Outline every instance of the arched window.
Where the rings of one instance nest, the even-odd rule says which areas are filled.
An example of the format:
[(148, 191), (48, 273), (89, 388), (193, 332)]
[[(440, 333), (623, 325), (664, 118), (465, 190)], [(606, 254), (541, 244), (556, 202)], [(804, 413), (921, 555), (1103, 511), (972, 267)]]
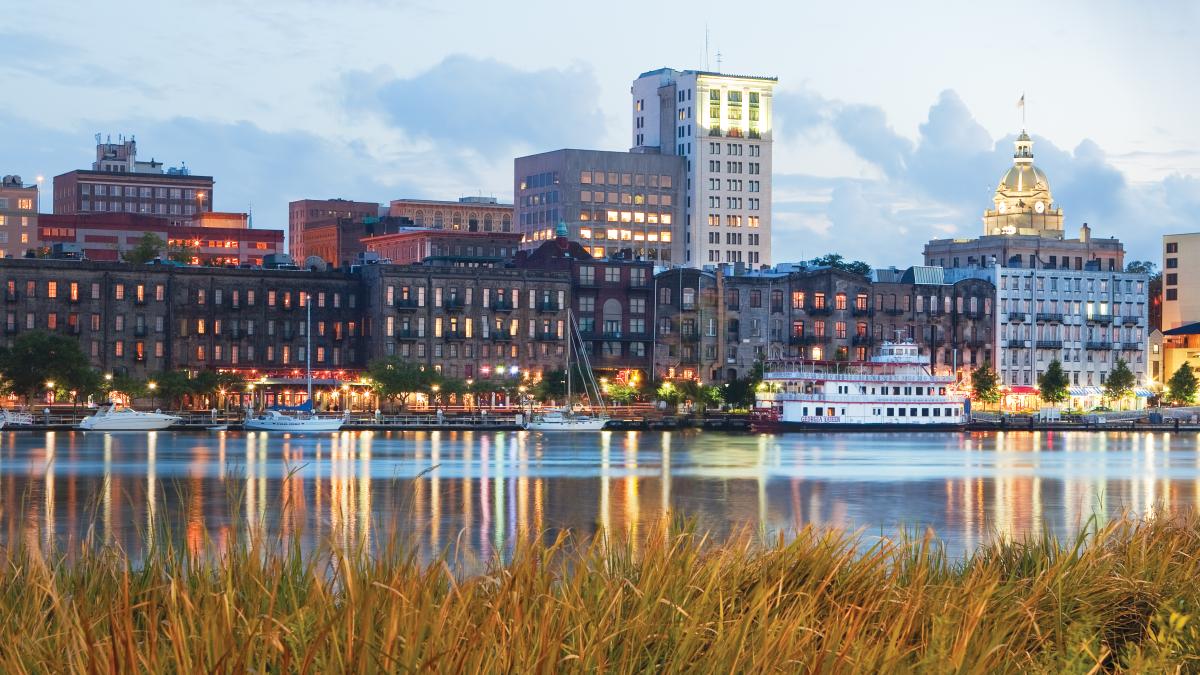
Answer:
[(422, 210), (417, 210), (414, 215), (414, 225), (417, 227), (424, 227), (424, 214)]
[(491, 214), (486, 214), (484, 217), (484, 228), (483, 228), (485, 232), (491, 232), (493, 228), (493, 220)]
[(501, 231), (506, 232), (511, 232), (511, 216), (505, 214), (502, 219)]
[(619, 336), (622, 331), (622, 319), (623, 311), (621, 301), (615, 298), (610, 298), (604, 302), (602, 307), (603, 327), (603, 331), (606, 335)]
[(444, 217), (442, 211), (434, 211), (434, 227), (440, 229), (444, 228)]

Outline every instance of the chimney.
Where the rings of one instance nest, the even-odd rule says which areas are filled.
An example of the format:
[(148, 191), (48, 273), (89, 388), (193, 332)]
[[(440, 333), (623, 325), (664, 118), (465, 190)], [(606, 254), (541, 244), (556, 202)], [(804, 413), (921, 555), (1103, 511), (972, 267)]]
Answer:
[(1091, 235), (1091, 231), (1089, 226), (1085, 221), (1080, 229), (1080, 241), (1085, 243), (1090, 241)]

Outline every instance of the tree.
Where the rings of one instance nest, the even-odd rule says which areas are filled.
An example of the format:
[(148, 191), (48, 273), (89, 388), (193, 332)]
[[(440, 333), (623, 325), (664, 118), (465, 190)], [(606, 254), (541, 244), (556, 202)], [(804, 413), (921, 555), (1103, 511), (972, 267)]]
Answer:
[(415, 364), (393, 356), (372, 361), (367, 368), (375, 392), (384, 400), (398, 400), (402, 410), (407, 404), (408, 398), (412, 393), (423, 390), (433, 383), (434, 379), (432, 373), (428, 373)]
[(684, 396), (682, 390), (671, 381), (665, 381), (660, 384), (656, 391), (656, 396), (659, 400), (671, 405), (676, 405), (682, 401)]
[(734, 379), (725, 386), (724, 397), (725, 402), (734, 407), (741, 407), (748, 408), (754, 406), (756, 393), (759, 385), (763, 380), (763, 375), (765, 371), (764, 361), (758, 360), (746, 376)]
[(995, 371), (990, 367), (990, 363), (985, 362), (981, 367), (973, 371), (971, 377), (973, 394), (976, 400), (990, 404), (997, 403), (1001, 397), (997, 375)]
[(1123, 359), (1118, 359), (1112, 370), (1104, 382), (1105, 397), (1111, 400), (1121, 400), (1132, 393), (1136, 378)]
[(1127, 262), (1125, 269), (1125, 273), (1131, 273), (1144, 274), (1150, 276), (1154, 276), (1158, 265), (1151, 261), (1141, 261), (1135, 260)]
[(146, 232), (134, 247), (122, 254), (123, 261), (134, 264), (145, 264), (160, 257), (166, 244), (158, 235), (152, 232)]
[(705, 407), (720, 407), (724, 401), (724, 396), (723, 387), (712, 385), (707, 385), (700, 388), (698, 399)]
[(871, 268), (869, 264), (861, 261), (847, 261), (842, 255), (835, 253), (830, 253), (823, 256), (817, 257), (809, 261), (810, 265), (821, 267), (828, 267), (847, 271), (864, 276), (870, 276)]
[(51, 382), (56, 391), (83, 391), (95, 384), (95, 374), (77, 340), (66, 336), (38, 331), (31, 331), (18, 336), (11, 347), (0, 348), (0, 373), (9, 389), (31, 401), (40, 392), (45, 391)]
[[(534, 397), (541, 401), (558, 400), (565, 400), (567, 396), (567, 377), (565, 368), (544, 373), (542, 379), (535, 387), (532, 393)], [(583, 383), (588, 380), (580, 364), (574, 363), (571, 369), (571, 390), (576, 396), (584, 391)]]
[(1068, 387), (1069, 381), (1059, 361), (1056, 359), (1051, 361), (1045, 372), (1038, 377), (1038, 383), (1040, 391), (1040, 398), (1047, 403), (1058, 404), (1066, 401), (1069, 397)]
[(615, 382), (608, 385), (605, 394), (608, 399), (617, 404), (630, 404), (638, 395), (638, 391), (636, 387), (624, 382)]
[(154, 393), (155, 397), (162, 397), (168, 407), (175, 409), (181, 408), (183, 397), (194, 392), (194, 382), (185, 371), (163, 371), (153, 380), (155, 384)]
[(1169, 389), (1168, 398), (1171, 402), (1180, 405), (1188, 405), (1194, 402), (1198, 387), (1197, 377), (1189, 364), (1185, 362), (1180, 367), (1171, 377), (1167, 383)]
[(190, 265), (197, 256), (197, 249), (193, 247), (185, 241), (181, 243), (170, 245), (168, 251), (168, 257), (171, 261), (182, 264)]

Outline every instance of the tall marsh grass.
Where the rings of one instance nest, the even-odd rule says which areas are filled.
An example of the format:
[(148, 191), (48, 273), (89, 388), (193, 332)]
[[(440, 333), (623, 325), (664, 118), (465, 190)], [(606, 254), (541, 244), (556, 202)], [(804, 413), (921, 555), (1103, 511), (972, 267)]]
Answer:
[(298, 541), (263, 541), (245, 537), (198, 555), (158, 543), (135, 562), (121, 552), (84, 546), (48, 554), (35, 543), (14, 542), (0, 554), (0, 672), (517, 672), (1007, 672), (1196, 671), (1200, 663), (1200, 515), (1142, 521), (1125, 519), (1094, 529), (1071, 542), (1049, 539), (988, 545), (963, 561), (949, 558), (932, 539), (868, 542), (851, 533), (807, 529), (790, 541), (763, 542), (747, 536), (716, 544), (681, 526), (638, 539), (525, 541), (484, 573), (460, 578), (452, 560), (427, 563), (399, 544), (374, 549), (302, 551)]

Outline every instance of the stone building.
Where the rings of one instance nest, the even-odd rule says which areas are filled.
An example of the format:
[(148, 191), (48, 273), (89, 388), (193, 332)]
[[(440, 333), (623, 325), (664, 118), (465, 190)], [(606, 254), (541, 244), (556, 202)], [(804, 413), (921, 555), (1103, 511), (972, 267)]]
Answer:
[(565, 226), (560, 224), (558, 237), (529, 252), (521, 252), (514, 263), (517, 268), (557, 272), (567, 275), (571, 284), (571, 310), (592, 367), (600, 376), (623, 382), (636, 383), (651, 372), (655, 305), (652, 293), (654, 266), (649, 262), (618, 257), (594, 258), (582, 244), (568, 241), (565, 235)]
[(0, 259), (0, 278), (4, 284), (5, 339), (9, 345), (21, 332), (39, 330), (75, 336), (95, 367), (103, 371), (145, 377), (171, 370), (232, 370), (249, 377), (302, 375), (306, 356), (306, 300), (312, 298), (312, 367), (330, 379), (335, 372), (359, 373), (365, 367), (363, 290), (359, 278), (335, 273), (126, 264), (122, 263), (33, 259)]
[(24, 185), (20, 176), (5, 175), (0, 183), (0, 259), (7, 256), (22, 257), (27, 251), (37, 248), (39, 185)]
[(571, 287), (566, 273), (492, 266), (465, 266), (431, 263), (416, 265), (366, 265), (361, 270), (367, 301), (367, 360), (395, 355), (454, 378), (473, 379), (504, 377), (536, 382), (544, 372), (565, 368), (564, 348)]

